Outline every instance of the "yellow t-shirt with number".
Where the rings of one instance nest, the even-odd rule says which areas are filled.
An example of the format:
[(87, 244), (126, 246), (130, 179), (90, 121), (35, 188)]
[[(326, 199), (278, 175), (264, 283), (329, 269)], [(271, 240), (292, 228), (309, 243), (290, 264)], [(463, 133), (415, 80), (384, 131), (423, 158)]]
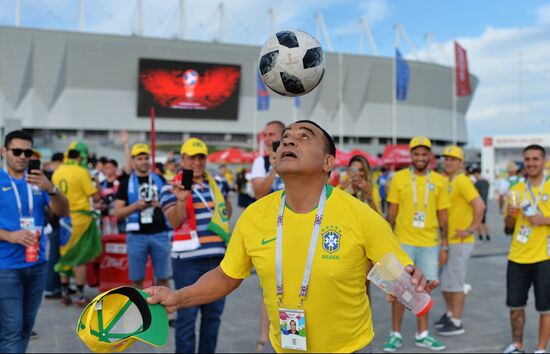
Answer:
[(456, 176), (451, 181), (449, 185), (450, 197), (450, 206), (448, 210), (448, 238), (450, 244), (471, 243), (475, 243), (475, 239), (473, 234), (463, 239), (459, 237), (455, 237), (456, 230), (467, 230), (470, 226), (473, 220), (474, 212), (471, 202), (479, 196), (479, 194), (473, 183), (468, 177), (462, 174)]
[[(382, 217), (366, 204), (354, 198), (345, 191), (328, 186), (328, 196), (312, 267), (308, 296), (302, 305), (305, 312), (308, 352), (352, 352), (362, 349), (370, 343), (374, 336), (370, 305), (366, 294), (367, 258), (375, 262), (390, 251), (405, 265), (413, 263), (401, 248), (393, 235), (389, 225)], [(282, 196), (282, 190), (270, 194), (251, 205), (243, 212), (234, 230), (221, 266), (222, 271), (231, 278), (244, 279), (249, 275), (252, 265), (256, 269), (261, 285), (270, 323), (270, 340), (276, 352), (282, 352), (281, 344), (278, 300), (276, 294), (276, 231), (277, 219)], [(299, 294), (317, 208), (305, 214), (295, 213), (287, 207), (284, 212), (282, 254), (284, 295), (282, 308), (297, 309), (299, 302)]]
[[(429, 185), (427, 186), (427, 175), (421, 176), (416, 176), (416, 184), (417, 206), (415, 209), (413, 193), (412, 175), (410, 169), (403, 169), (395, 174), (390, 183), (389, 192), (387, 202), (398, 205), (398, 211), (395, 224), (395, 234), (400, 242), (407, 245), (419, 247), (435, 247), (438, 243), (438, 230), (439, 224), (437, 216), (437, 211), (446, 209), (450, 206), (448, 190), (448, 180), (436, 172), (430, 170), (429, 181)], [(415, 210), (421, 212), (425, 212), (426, 216), (424, 228), (418, 228), (413, 226)], [(429, 188), (427, 210), (424, 210), (424, 203), (426, 192), (426, 187)]]
[(75, 211), (84, 210), (88, 211), (92, 210), (90, 203), (90, 196), (94, 195), (98, 190), (92, 181), (88, 171), (82, 167), (74, 164), (63, 164), (53, 173), (52, 180), (53, 184), (57, 186), (60, 191), (66, 196), (69, 202), (70, 211)]
[[(550, 226), (533, 226), (530, 222), (528, 218), (524, 217), (521, 207), (516, 222), (508, 259), (513, 262), (523, 264), (530, 264), (550, 260), (549, 249)], [(540, 198), (538, 197), (539, 193), (539, 186), (532, 187), (532, 191), (535, 197), (539, 199), (538, 205), (544, 217), (550, 217), (550, 182), (547, 181), (544, 185)], [(520, 198), (520, 206), (524, 202), (526, 187), (526, 182), (520, 182), (512, 187), (510, 191), (518, 191)], [(519, 232), (522, 226), (529, 227), (532, 231), (526, 243), (519, 242), (517, 238)], [(534, 204), (534, 201), (527, 190), (527, 200)]]

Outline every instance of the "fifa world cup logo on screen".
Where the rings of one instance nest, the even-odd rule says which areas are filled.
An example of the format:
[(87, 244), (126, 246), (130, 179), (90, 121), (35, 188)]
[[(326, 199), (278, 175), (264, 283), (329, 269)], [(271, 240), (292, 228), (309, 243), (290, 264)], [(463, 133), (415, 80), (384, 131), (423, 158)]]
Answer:
[(194, 96), (195, 89), (198, 83), (199, 76), (198, 72), (192, 69), (188, 69), (190, 70), (186, 70), (183, 74), (183, 83), (185, 91), (185, 94), (186, 98), (193, 98)]

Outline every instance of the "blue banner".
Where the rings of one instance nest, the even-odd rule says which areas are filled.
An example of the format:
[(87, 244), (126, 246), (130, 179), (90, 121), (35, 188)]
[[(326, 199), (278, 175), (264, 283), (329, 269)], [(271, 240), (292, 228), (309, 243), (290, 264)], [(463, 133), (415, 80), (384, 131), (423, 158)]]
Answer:
[(396, 47), (396, 63), (395, 61), (396, 69), (396, 90), (395, 94), (396, 100), (402, 101), (406, 100), (409, 81), (410, 75), (409, 67), (406, 61), (402, 56), (399, 50)]
[(269, 92), (267, 87), (264, 82), (263, 82), (259, 72), (257, 72), (257, 110), (260, 111), (265, 111), (269, 110), (269, 100), (270, 102)]

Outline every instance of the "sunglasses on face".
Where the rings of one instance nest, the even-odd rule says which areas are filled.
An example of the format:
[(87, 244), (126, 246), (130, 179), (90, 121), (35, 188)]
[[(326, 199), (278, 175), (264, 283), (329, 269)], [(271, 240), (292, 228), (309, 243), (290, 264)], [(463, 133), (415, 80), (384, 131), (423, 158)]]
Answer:
[(30, 158), (34, 153), (35, 152), (31, 149), (25, 149), (15, 148), (13, 149), (7, 149), (12, 151), (13, 155), (17, 157), (24, 153), (25, 157)]

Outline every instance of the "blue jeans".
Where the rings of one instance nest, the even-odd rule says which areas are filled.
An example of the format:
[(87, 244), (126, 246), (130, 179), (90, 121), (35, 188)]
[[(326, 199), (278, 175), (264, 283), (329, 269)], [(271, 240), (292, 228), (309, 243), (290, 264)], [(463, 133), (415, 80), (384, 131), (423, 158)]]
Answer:
[(129, 279), (135, 282), (144, 280), (145, 276), (148, 257), (150, 255), (152, 260), (154, 276), (158, 280), (167, 280), (170, 276), (169, 271), (170, 251), (171, 247), (168, 232), (162, 232), (154, 234), (147, 234), (129, 233), (126, 240), (128, 257), (128, 263)]
[(0, 353), (24, 353), (26, 351), (31, 333), (42, 299), (44, 289), (46, 284), (47, 272), (47, 263), (45, 262), (27, 268), (17, 269), (0, 269)]
[[(209, 304), (178, 310), (175, 333), (176, 349), (176, 353), (196, 353), (196, 344), (195, 327), (198, 311), (201, 310), (201, 320), (198, 353), (214, 353), (216, 349), (218, 334), (225, 302), (225, 297), (219, 300)], [(215, 268), (219, 265), (223, 257), (217, 256), (191, 260), (177, 259), (172, 259), (173, 278), (176, 290), (192, 284), (196, 282), (202, 275)]]
[(402, 249), (406, 252), (413, 262), (415, 266), (421, 269), (426, 279), (430, 281), (438, 280), (439, 268), (439, 246), (429, 247), (420, 247), (403, 244), (401, 244)]
[(59, 261), (60, 255), (60, 243), (59, 228), (54, 228), (51, 234), (49, 234), (49, 244), (48, 267), (46, 289), (44, 289), (48, 292), (53, 293), (60, 291), (61, 286), (59, 273), (55, 272), (54, 269), (55, 264)]

